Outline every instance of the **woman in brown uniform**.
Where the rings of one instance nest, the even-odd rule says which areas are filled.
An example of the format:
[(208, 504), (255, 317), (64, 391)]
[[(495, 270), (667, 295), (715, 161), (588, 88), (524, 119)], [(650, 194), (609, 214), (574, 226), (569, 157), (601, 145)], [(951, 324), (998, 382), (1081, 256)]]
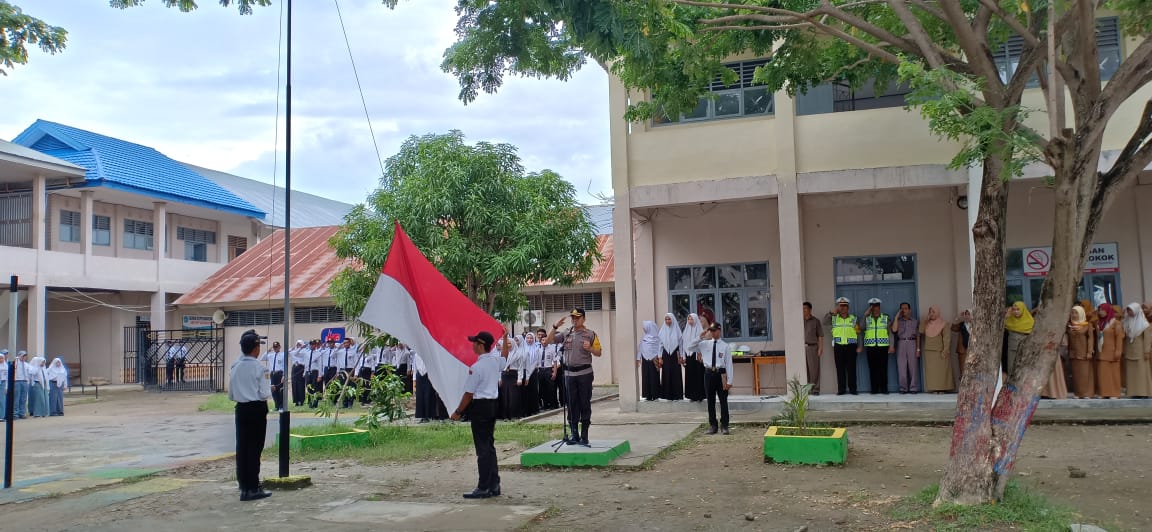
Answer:
[(1149, 331), (1149, 324), (1139, 303), (1132, 303), (1126, 308), (1123, 323), (1126, 338), (1123, 348), (1127, 379), (1127, 395), (1132, 398), (1148, 398), (1152, 393), (1152, 367), (1149, 363), (1149, 354), (1152, 350), (1152, 335)]
[(1115, 319), (1115, 313), (1111, 305), (1107, 303), (1102, 303), (1097, 310), (1099, 335), (1097, 340), (1098, 350), (1096, 373), (1097, 393), (1100, 397), (1109, 398), (1118, 398), (1121, 394), (1121, 357), (1123, 352), (1124, 332), (1120, 320)]
[(942, 318), (938, 307), (932, 306), (929, 310), (927, 319), (923, 321), (920, 327), (920, 332), (922, 336), (922, 345), (921, 354), (923, 358), (924, 370), (924, 388), (926, 392), (940, 393), (954, 390), (954, 385), (950, 355), (950, 335), (951, 329)]
[(1067, 343), (1072, 375), (1072, 381), (1073, 393), (1076, 397), (1084, 399), (1096, 396), (1095, 387), (1095, 377), (1093, 369), (1093, 356), (1096, 350), (1096, 331), (1087, 320), (1086, 311), (1082, 306), (1078, 305), (1073, 308), (1067, 332)]

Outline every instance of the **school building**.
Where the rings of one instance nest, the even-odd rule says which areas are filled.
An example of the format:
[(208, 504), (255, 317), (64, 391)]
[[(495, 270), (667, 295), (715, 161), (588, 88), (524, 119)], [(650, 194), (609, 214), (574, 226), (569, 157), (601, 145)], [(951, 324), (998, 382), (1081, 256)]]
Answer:
[[(752, 74), (768, 58), (747, 56), (729, 64), (741, 77), (733, 86), (716, 85), (690, 114), (638, 123), (623, 121), (627, 104), (646, 97), (642, 92), (629, 92), (617, 78), (610, 77), (611, 163), (615, 201), (615, 227), (617, 322), (614, 341), (622, 346), (636, 346), (643, 319), (660, 321), (665, 312), (674, 312), (682, 324), (690, 311), (710, 315), (723, 324), (726, 340), (753, 353), (783, 354), (764, 367), (751, 363), (737, 364), (735, 395), (782, 394), (785, 376), (806, 375), (801, 305), (811, 300), (818, 318), (830, 310), (836, 297), (850, 297), (854, 314), (861, 316), (870, 297), (883, 299), (883, 311), (893, 316), (899, 303), (908, 301), (919, 317), (936, 304), (950, 321), (972, 301), (970, 228), (978, 206), (980, 169), (952, 170), (947, 166), (961, 146), (935, 137), (917, 111), (904, 110), (906, 87), (895, 84), (877, 89), (829, 83), (794, 97), (753, 85)], [(1152, 177), (1146, 173), (1116, 197), (1100, 226), (1084, 278), (1082, 297), (1114, 303), (1152, 300)], [(1011, 183), (1007, 234), (1009, 299), (1036, 302), (1052, 237), (1053, 194), (1041, 178), (1050, 171), (1035, 166)], [(1105, 139), (1104, 169), (1134, 131), (1144, 103), (1152, 96), (1152, 87), (1145, 87), (1116, 113)], [(1139, 41), (1121, 36), (1115, 17), (1100, 19), (1100, 60), (1111, 68)], [(631, 356), (613, 359), (624, 411), (667, 407), (638, 402), (637, 371)], [(830, 333), (826, 326), (821, 383), (824, 394), (837, 392)], [(1004, 70), (1014, 68), (1020, 47), (1006, 46), (999, 59)], [(1045, 108), (1039, 88), (1027, 92), (1025, 106)], [(1047, 131), (1044, 112), (1030, 119), (1038, 130)], [(860, 371), (861, 391), (867, 391), (867, 371)], [(763, 373), (758, 391), (752, 376)]]

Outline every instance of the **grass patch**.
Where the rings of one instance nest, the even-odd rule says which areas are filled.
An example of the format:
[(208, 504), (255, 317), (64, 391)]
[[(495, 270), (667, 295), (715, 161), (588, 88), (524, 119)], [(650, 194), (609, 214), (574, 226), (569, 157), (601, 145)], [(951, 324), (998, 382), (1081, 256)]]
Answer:
[(1005, 530), (1010, 528), (1034, 532), (1059, 532), (1068, 531), (1070, 523), (1079, 522), (1080, 516), (1070, 509), (1050, 502), (1042, 495), (1013, 481), (1007, 487), (1001, 503), (972, 506), (948, 504), (936, 508), (932, 506), (939, 489), (938, 484), (927, 488), (898, 502), (891, 512), (892, 517), (901, 521), (912, 522), (918, 527), (922, 524), (933, 530)]
[(792, 427), (778, 427), (776, 434), (782, 436), (831, 436), (835, 433), (835, 429), (825, 428), (804, 428), (804, 429)]
[[(332, 459), (344, 459), (356, 461), (363, 464), (404, 463), (450, 458), (471, 453), (474, 449), (470, 425), (459, 423), (435, 423), (415, 426), (386, 426), (371, 432), (371, 445), (361, 447), (337, 446), (321, 449), (309, 449), (293, 452), (290, 459), (295, 462), (318, 461)], [(494, 437), (499, 447), (512, 443), (525, 448), (536, 446), (556, 437), (562, 431), (559, 425), (522, 424), (517, 423), (497, 423)], [(351, 425), (319, 425), (293, 428), (294, 434), (313, 435), (348, 431)], [(268, 452), (278, 452), (278, 443), (269, 448)]]
[[(230, 413), (234, 412), (235, 402), (228, 400), (228, 393), (215, 393), (208, 396), (203, 403), (198, 406), (198, 411), (203, 412), (223, 412)], [(357, 404), (350, 409), (341, 409), (340, 415), (342, 419), (350, 415), (352, 420), (357, 417), (366, 410)], [(293, 413), (313, 414), (314, 410), (305, 405), (301, 406), (289, 405), (289, 411)], [(274, 412), (274, 402), (270, 400), (268, 402), (270, 412)]]

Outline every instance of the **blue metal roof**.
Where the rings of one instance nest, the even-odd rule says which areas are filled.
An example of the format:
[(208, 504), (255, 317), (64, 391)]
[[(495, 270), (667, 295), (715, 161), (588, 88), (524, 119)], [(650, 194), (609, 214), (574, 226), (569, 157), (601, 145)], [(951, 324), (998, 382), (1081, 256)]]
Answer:
[(86, 186), (98, 186), (122, 190), (174, 202), (198, 206), (261, 219), (265, 217), (264, 212), (216, 183), (152, 148), (49, 121), (38, 120), (14, 139), (13, 143), (27, 147), (72, 163), (87, 169)]

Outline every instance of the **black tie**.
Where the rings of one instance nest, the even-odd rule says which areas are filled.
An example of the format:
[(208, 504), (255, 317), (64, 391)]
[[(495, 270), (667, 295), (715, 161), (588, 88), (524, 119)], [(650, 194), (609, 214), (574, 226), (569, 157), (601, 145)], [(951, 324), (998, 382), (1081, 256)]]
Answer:
[(307, 371), (310, 372), (311, 370), (314, 352), (314, 348), (310, 350), (310, 352), (309, 361)]
[(716, 370), (716, 366), (717, 350), (716, 340), (714, 340), (713, 343), (712, 357), (712, 361), (711, 366), (713, 370)]

